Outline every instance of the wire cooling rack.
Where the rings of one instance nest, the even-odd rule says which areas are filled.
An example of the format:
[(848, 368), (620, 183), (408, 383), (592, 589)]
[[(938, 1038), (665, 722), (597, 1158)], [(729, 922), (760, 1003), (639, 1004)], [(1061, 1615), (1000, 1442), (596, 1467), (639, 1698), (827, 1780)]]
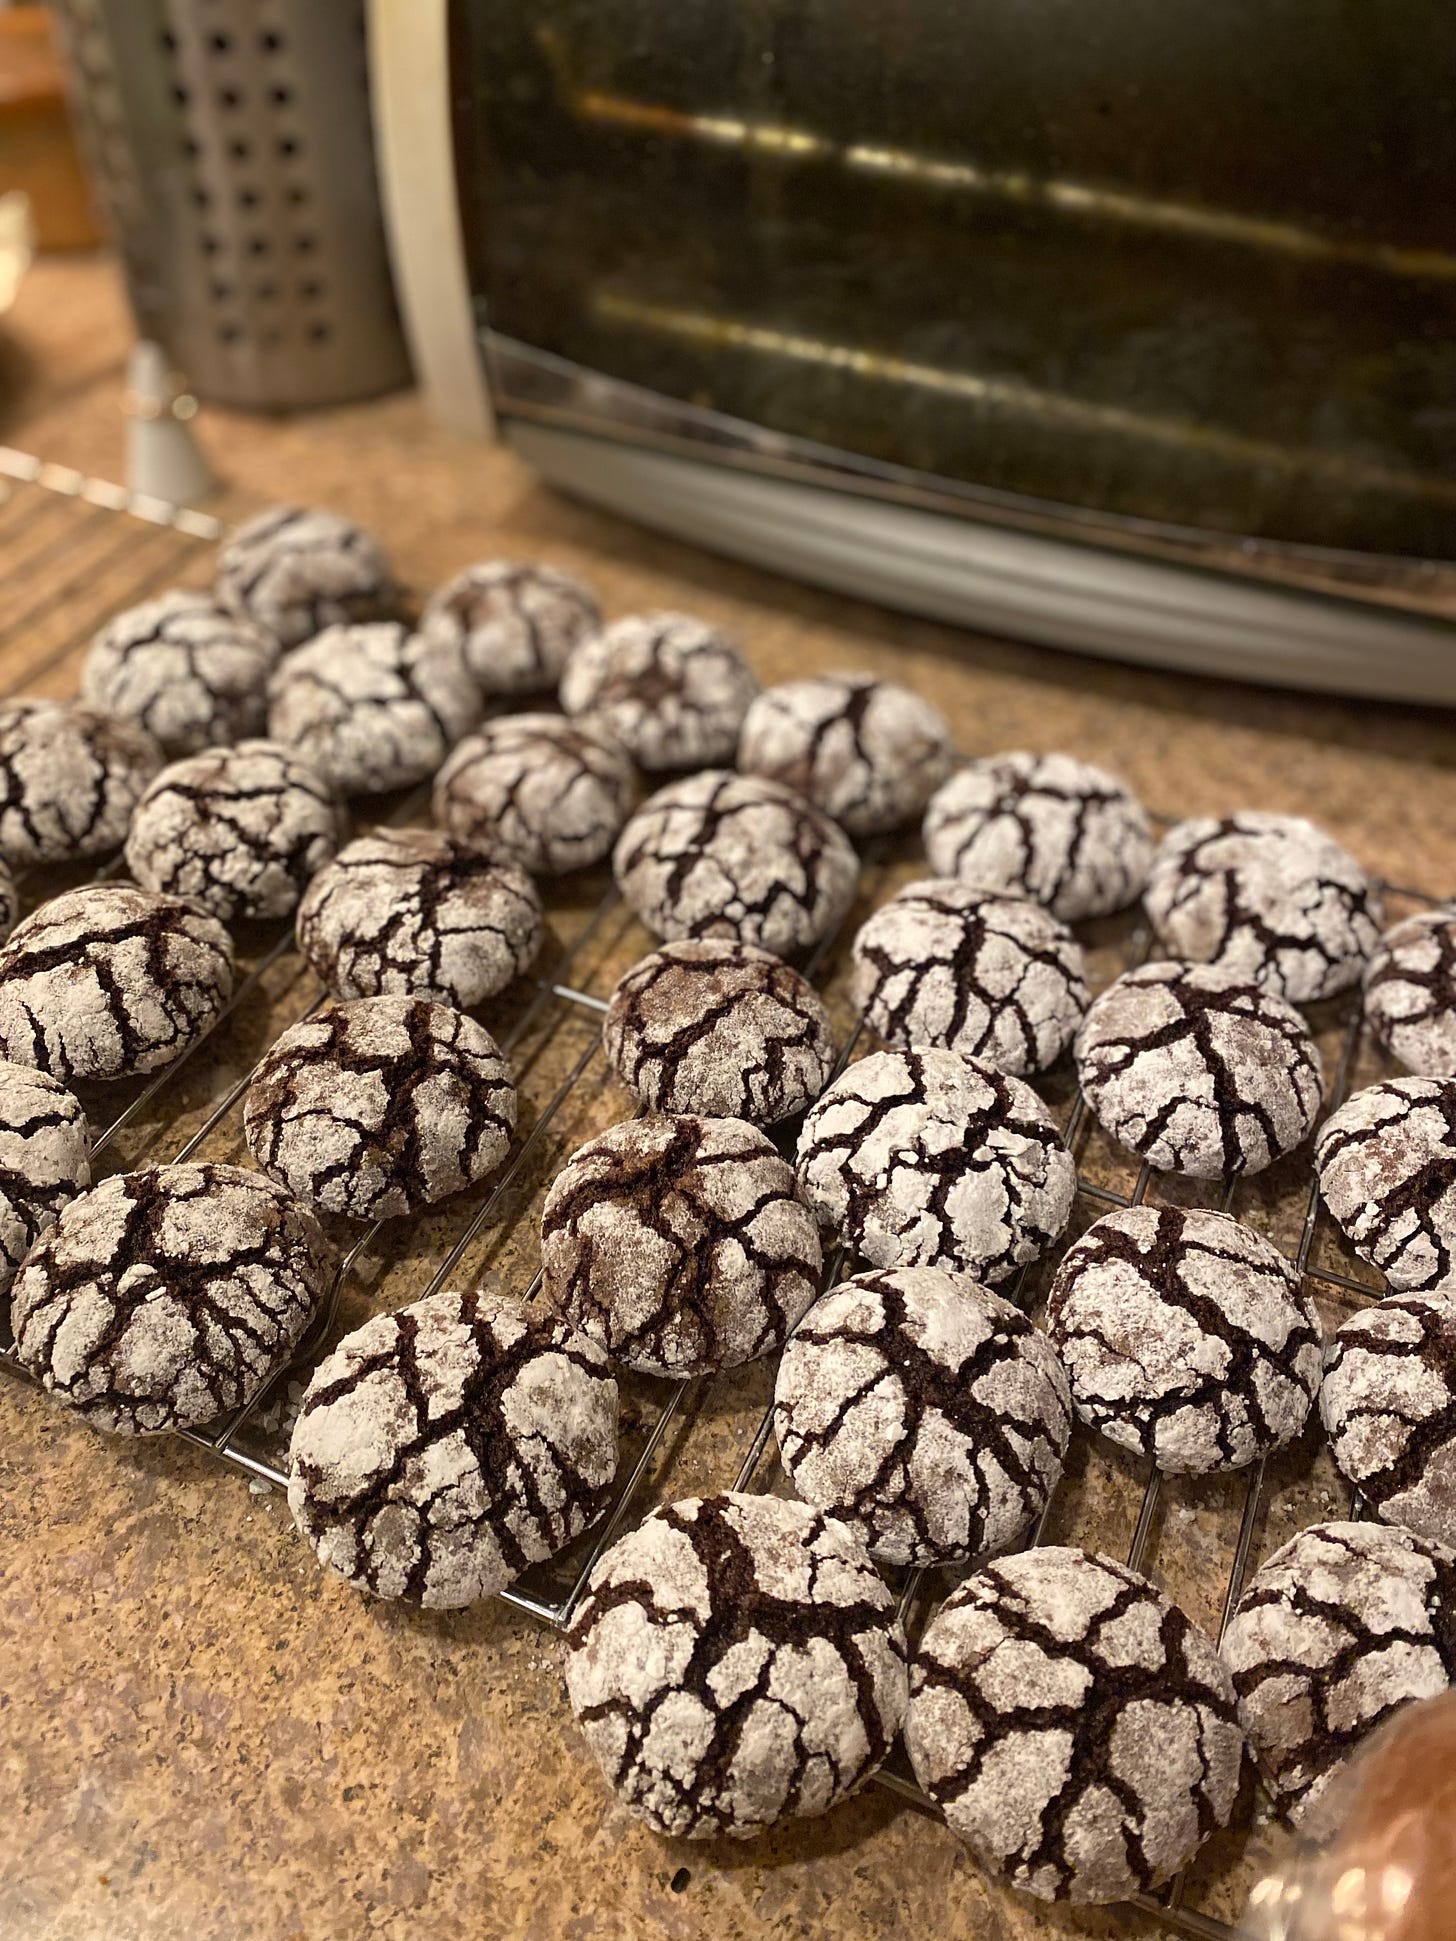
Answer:
[[(604, 1065), (599, 1020), (616, 977), (652, 944), (601, 873), (545, 888), (553, 941), (542, 972), (481, 1011), (516, 1070), (522, 1108), (516, 1146), (495, 1179), (417, 1220), (333, 1229), (341, 1254), (329, 1297), (294, 1359), (244, 1408), (185, 1439), (262, 1490), (286, 1488), (287, 1434), (310, 1367), (365, 1314), (481, 1277), (529, 1301), (539, 1296), (534, 1214), (564, 1152), (633, 1108)], [(0, 447), (0, 583), (16, 594), (0, 622), (10, 693), (73, 693), (78, 660), (95, 628), (112, 613), (173, 583), (205, 584), (222, 526)], [(1298, 1447), (1231, 1477), (1171, 1478), (1077, 1432), (1063, 1481), (1025, 1542), (1090, 1542), (1152, 1573), (1209, 1631), (1222, 1632), (1253, 1560), (1317, 1517), (1359, 1513), (1312, 1430)], [(240, 927), (238, 981), (228, 1008), (189, 1053), (149, 1079), (86, 1094), (96, 1176), (150, 1162), (244, 1157), (240, 1105), (256, 1062), (276, 1035), (326, 999), (295, 951), (290, 928)], [(771, 1434), (771, 1369), (679, 1382), (623, 1378), (624, 1457), (611, 1507), (593, 1531), (501, 1595), (512, 1607), (557, 1630), (567, 1624), (596, 1561), (631, 1515), (701, 1487), (784, 1488)], [(1261, 1176), (1213, 1189), (1153, 1172), (1111, 1147), (1093, 1121), (1064, 1066), (1036, 1085), (1056, 1113), (1078, 1167), (1077, 1203), (1062, 1246), (1004, 1290), (1035, 1314), (1063, 1246), (1104, 1211), (1143, 1202), (1216, 1205), (1256, 1225), (1293, 1260), (1328, 1324), (1384, 1291), (1377, 1277), (1352, 1256), (1322, 1211), (1306, 1148)], [(1162, 1895), (1135, 1903), (1167, 1932), (1208, 1940), (1231, 1936), (1255, 1866), (1240, 1837), (1225, 1836)], [(860, 904), (804, 968), (826, 995), (848, 1059), (869, 1047), (847, 1000), (844, 946), (867, 909), (925, 866), (908, 845), (885, 845), (868, 854)], [(1363, 1036), (1358, 999), (1353, 993), (1309, 1013), (1327, 1067), (1327, 1109), (1388, 1069)], [(1147, 957), (1151, 941), (1138, 913), (1080, 926), (1095, 987)], [(901, 1609), (913, 1635), (955, 1574), (911, 1572), (897, 1578)], [(366, 821), (419, 822), (427, 810), (427, 790), (378, 804)], [(892, 1791), (930, 1811), (903, 1764), (879, 1776)], [(21, 885), (28, 908), (63, 885), (55, 875)], [(1415, 891), (1387, 890), (1390, 915), (1431, 902)], [(0, 1330), (0, 1368), (28, 1380)], [(835, 1258), (830, 1279), (853, 1265)], [(780, 1129), (787, 1151), (797, 1127)]]

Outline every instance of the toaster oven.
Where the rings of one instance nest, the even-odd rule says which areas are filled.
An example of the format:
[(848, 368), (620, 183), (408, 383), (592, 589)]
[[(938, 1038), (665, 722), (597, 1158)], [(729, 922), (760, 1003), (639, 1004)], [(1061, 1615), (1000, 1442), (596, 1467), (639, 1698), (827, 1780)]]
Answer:
[(1450, 703), (1456, 692), (1456, 97), (1446, 0), (1226, 0), (1218, 7), (1173, 8), (1158, 0), (647, 0), (371, 0), (375, 127), (397, 284), (418, 370), (440, 418), (466, 432), (503, 436), (561, 488), (708, 546), (898, 607), (1061, 646), (1284, 683)]

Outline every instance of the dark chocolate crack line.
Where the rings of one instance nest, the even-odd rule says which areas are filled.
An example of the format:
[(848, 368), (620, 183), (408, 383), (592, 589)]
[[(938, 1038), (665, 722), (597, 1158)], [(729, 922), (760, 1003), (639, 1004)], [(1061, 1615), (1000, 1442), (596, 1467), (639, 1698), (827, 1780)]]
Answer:
[(568, 661), (560, 686), (561, 704), (570, 717), (589, 717), (618, 741), (645, 770), (697, 767), (733, 761), (743, 717), (759, 685), (736, 646), (718, 631), (692, 617), (672, 612), (623, 618), (579, 643)]

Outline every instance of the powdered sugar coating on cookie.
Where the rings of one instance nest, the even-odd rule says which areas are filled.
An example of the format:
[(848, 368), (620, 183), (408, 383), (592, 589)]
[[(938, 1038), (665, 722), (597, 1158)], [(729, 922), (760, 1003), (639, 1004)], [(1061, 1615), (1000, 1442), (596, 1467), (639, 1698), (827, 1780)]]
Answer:
[(589, 723), (568, 721), (558, 715), (529, 713), (499, 717), (462, 741), (437, 776), (433, 799), (433, 817), (451, 836), (501, 862), (514, 864), (534, 875), (557, 875), (588, 866), (608, 854), (630, 812), (638, 790), (637, 772), (623, 748)]
[(387, 559), (376, 541), (353, 522), (329, 511), (281, 506), (270, 509), (239, 526), (219, 554), (215, 588), (219, 603), (226, 610), (252, 620), (287, 651), (330, 627), (390, 618), (397, 602)]
[(492, 559), (466, 568), (431, 595), (420, 621), (421, 635), (459, 655), (473, 678), (485, 694), (513, 695), (555, 689), (573, 649), (600, 625), (599, 606), (589, 589), (578, 580), (550, 566)]
[(90, 1185), (90, 1133), (84, 1109), (70, 1091), (44, 1072), (8, 1063), (0, 1063), (0, 1294), (7, 1289), (31, 1246), (53, 1226), (63, 1208)]
[(137, 723), (171, 757), (262, 734), (266, 719), (266, 684), (280, 653), (277, 640), (246, 619), (222, 610), (210, 595), (174, 590), (116, 616), (96, 635), (81, 672), (81, 690), (84, 700), (115, 717)]
[(1431, 1290), (1456, 1277), (1456, 1080), (1407, 1077), (1377, 1083), (1354, 1094), (1324, 1123), (1315, 1150), (1315, 1166), (1324, 1203), (1357, 1253), (1384, 1274), (1392, 1290)]
[(561, 681), (560, 700), (568, 716), (589, 716), (649, 771), (731, 762), (747, 708), (758, 690), (758, 682), (736, 646), (725, 635), (698, 619), (680, 613), (664, 612), (623, 618), (581, 642), (572, 652)]
[(10, 868), (104, 857), (121, 848), (135, 805), (164, 761), (160, 748), (142, 728), (82, 704), (24, 700), (0, 707), (0, 856)]
[(1344, 1321), (1329, 1345), (1320, 1400), (1321, 1414), (1338, 1467), (1383, 1520), (1449, 1544), (1456, 1538), (1456, 1281), (1440, 1291), (1389, 1296)]
[(1366, 967), (1364, 982), (1364, 1014), (1373, 1035), (1399, 1062), (1418, 1075), (1440, 1077), (1456, 1075), (1456, 907), (1449, 905), (1416, 913), (1393, 926), (1379, 941)]

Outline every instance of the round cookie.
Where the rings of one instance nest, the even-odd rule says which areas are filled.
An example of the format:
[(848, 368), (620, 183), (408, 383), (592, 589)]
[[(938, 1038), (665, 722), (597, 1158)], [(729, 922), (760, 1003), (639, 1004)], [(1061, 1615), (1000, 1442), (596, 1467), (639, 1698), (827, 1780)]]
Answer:
[(1364, 1016), (1373, 1036), (1402, 1064), (1419, 1075), (1438, 1077), (1456, 1076), (1456, 907), (1449, 905), (1417, 913), (1394, 925), (1379, 941), (1366, 967), (1364, 982)]
[(796, 1152), (801, 1188), (824, 1228), (839, 1235), (873, 1266), (950, 1267), (995, 1285), (1044, 1253), (1065, 1227), (1075, 1194), (1075, 1168), (1048, 1110), (1024, 1082), (951, 1050), (919, 1048), (873, 1054), (850, 1066), (827, 1090), (807, 1115)]
[(277, 1186), (253, 1171), (225, 1164), (172, 1164), (110, 1177), (66, 1206), (26, 1259), (13, 1284), (12, 1312), (18, 1358), (46, 1389), (98, 1428), (127, 1435), (198, 1427), (248, 1403), (296, 1346), (329, 1286), (335, 1260), (315, 1219)]
[(1321, 1415), (1338, 1468), (1383, 1520), (1449, 1544), (1456, 1538), (1456, 1282), (1441, 1291), (1386, 1297), (1343, 1322), (1328, 1346), (1320, 1398)]
[(971, 762), (946, 781), (930, 801), (922, 832), (933, 872), (989, 890), (1029, 897), (1066, 922), (1107, 914), (1123, 907), (1141, 892), (1154, 847), (1151, 826), (1141, 805), (1118, 779), (1099, 768), (1066, 755), (1015, 751)]
[(1070, 1376), (1072, 1398), (1079, 1420), (1122, 1448), (1152, 1459), (1163, 1472), (1197, 1474), (1240, 1468), (1300, 1436), (1320, 1381), (1322, 1353), (1320, 1320), (1294, 1266), (1266, 1240), (1225, 1213), (1141, 1205), (1113, 1210), (1095, 1222), (1063, 1255), (1048, 1301), (1045, 1324)]
[(603, 1026), (606, 1055), (620, 1078), (650, 1109), (741, 1119), (765, 1126), (802, 1111), (825, 1088), (837, 1056), (828, 1012), (810, 984), (782, 960), (753, 946), (728, 939), (687, 939), (663, 945), (627, 972), (614, 990)]
[(1456, 1277), (1456, 1080), (1408, 1077), (1380, 1082), (1354, 1094), (1325, 1122), (1315, 1146), (1315, 1168), (1322, 1196), (1334, 1220), (1361, 1258), (1378, 1268), (1394, 1291), (1431, 1290)]
[(266, 721), (266, 684), (280, 653), (277, 641), (248, 620), (223, 611), (208, 594), (174, 590), (114, 617), (95, 637), (81, 672), (82, 699), (116, 718), (131, 721), (146, 731), (169, 756), (179, 756), (261, 734)]
[(550, 566), (495, 559), (469, 566), (432, 594), (421, 617), (420, 632), (427, 639), (457, 654), (485, 694), (514, 695), (555, 689), (574, 648), (600, 626), (600, 613), (592, 592), (578, 580)]
[(265, 511), (239, 526), (219, 555), (215, 587), (218, 602), (225, 610), (255, 622), (287, 651), (332, 626), (390, 618), (398, 602), (388, 562), (377, 542), (351, 521), (328, 511), (280, 506)]
[(316, 771), (278, 743), (253, 740), (187, 757), (164, 769), (149, 787), (133, 817), (125, 849), (126, 865), (141, 887), (187, 898), (224, 920), (277, 918), (291, 913), (308, 881), (334, 854), (342, 834), (343, 820), (333, 795)]
[(544, 918), (539, 894), (528, 875), (430, 830), (378, 828), (350, 843), (313, 879), (297, 910), (296, 933), (300, 950), (331, 994), (343, 1000), (394, 993), (436, 999), (466, 1010), (500, 991), (534, 962), (544, 934)]
[(798, 793), (782, 785), (721, 770), (708, 770), (665, 786), (647, 800), (623, 829), (614, 853), (614, 871), (624, 899), (648, 928), (665, 939), (705, 936), (731, 937), (786, 957), (804, 951), (832, 931), (851, 906), (858, 882), (859, 860), (839, 827)]
[(1060, 1478), (1072, 1424), (1066, 1374), (1051, 1343), (1014, 1307), (967, 1277), (934, 1268), (876, 1269), (844, 1281), (818, 1300), (785, 1346), (775, 1386), (774, 1425), (785, 1469), (799, 1495), (849, 1526), (876, 1556), (894, 1565), (930, 1566), (961, 1561), (1003, 1548), (1036, 1520)]
[(559, 1551), (602, 1513), (617, 1466), (617, 1385), (595, 1346), (533, 1316), (514, 1302), (481, 1291), (443, 1292), (370, 1320), (349, 1334), (313, 1372), (290, 1441), (288, 1501), (296, 1524), (323, 1564), (362, 1590), (434, 1609), (457, 1609), (498, 1593), (530, 1566)]
[(948, 725), (938, 709), (903, 685), (862, 674), (833, 674), (793, 681), (765, 690), (751, 702), (743, 721), (736, 762), (740, 771), (784, 783), (809, 798), (851, 834), (861, 836), (898, 828), (919, 814), (952, 765), (954, 754)]
[(81, 704), (23, 700), (0, 707), (0, 858), (11, 868), (104, 857), (121, 848), (135, 805), (162, 764), (162, 751), (143, 729)]
[(959, 1586), (935, 1614), (914, 1655), (905, 1738), (916, 1778), (985, 1867), (1021, 1890), (1047, 1900), (1105, 1904), (1158, 1888), (1189, 1861), (1211, 1833), (1227, 1824), (1238, 1794), (1243, 1748), (1233, 1688), (1212, 1642), (1147, 1578), (1108, 1557), (1073, 1548), (1033, 1548), (988, 1566)]
[(736, 1367), (780, 1346), (818, 1292), (823, 1257), (814, 1218), (796, 1194), (793, 1172), (759, 1129), (734, 1119), (660, 1115), (632, 1120), (608, 1129), (578, 1149), (556, 1175), (541, 1215), (541, 1259), (547, 1296), (570, 1324), (601, 1345), (614, 1361), (643, 1373), (684, 1376)]
[(1045, 1070), (1067, 1049), (1087, 1008), (1088, 994), (1082, 949), (1060, 921), (1034, 902), (987, 893), (953, 880), (925, 879), (908, 885), (863, 923), (852, 944), (852, 996), (870, 1028), (890, 1045), (945, 1047), (983, 1060), (1015, 1076)]
[(178, 898), (120, 884), (92, 885), (55, 897), (20, 924), (0, 951), (0, 1057), (67, 1081), (107, 1081), (149, 1072), (175, 1061), (213, 1026), (233, 993), (233, 951), (227, 931), (218, 920)]
[(569, 657), (560, 685), (560, 703), (570, 717), (590, 716), (648, 772), (733, 761), (746, 710), (758, 691), (758, 682), (735, 645), (723, 634), (694, 617), (670, 612), (626, 617), (582, 641)]
[(1329, 1522), (1308, 1527), (1273, 1553), (1252, 1577), (1225, 1632), (1221, 1649), (1238, 1694), (1241, 1720), (1274, 1807), (1313, 1841), (1325, 1838), (1324, 1808), (1331, 1783), (1346, 1760), (1401, 1704), (1444, 1691), (1456, 1675), (1456, 1552), (1409, 1531), (1373, 1522)]
[(1287, 1001), (1233, 972), (1211, 965), (1155, 962), (1122, 975), (1095, 1000), (1077, 1036), (1078, 1077), (1088, 1104), (1107, 1134), (1155, 1168), (1205, 1180), (1257, 1173), (1301, 1144), (1314, 1124), (1322, 1098), (1323, 1080), (1321, 1058), (1302, 1018)]
[(329, 786), (342, 796), (378, 793), (419, 783), (435, 773), (453, 746), (473, 727), (480, 714), (480, 694), (457, 657), (392, 621), (329, 629), (284, 658), (269, 683), (268, 734), (315, 767)]
[(890, 1590), (846, 1528), (804, 1505), (768, 1496), (727, 1493), (660, 1506), (600, 1559), (568, 1628), (565, 1673), (569, 1701), (597, 1764), (620, 1799), (658, 1833), (680, 1838), (749, 1837), (780, 1820), (821, 1815), (857, 1789), (884, 1763), (900, 1727), (906, 1706), (905, 1640)]
[(7, 1290), (31, 1246), (52, 1227), (64, 1206), (90, 1185), (90, 1134), (85, 1112), (75, 1097), (55, 1079), (43, 1072), (9, 1063), (0, 1063), (0, 1294)]
[(417, 1211), (487, 1176), (503, 1160), (515, 1125), (518, 1099), (509, 1065), (484, 1027), (448, 1006), (409, 996), (379, 996), (332, 1004), (285, 1030), (259, 1062), (244, 1100), (244, 1134), (255, 1162), (308, 1204), (363, 1220), (381, 1220)]
[(1175, 825), (1159, 846), (1149, 870), (1144, 902), (1155, 932), (1171, 955), (1219, 965), (1298, 1003), (1330, 996), (1356, 983), (1379, 934), (1380, 899), (1363, 868), (1331, 838), (1302, 817), (1243, 811), (1225, 818), (1198, 818)]
[(572, 723), (557, 715), (529, 713), (495, 718), (461, 742), (437, 776), (433, 799), (433, 818), (450, 835), (501, 863), (511, 863), (535, 875), (558, 875), (589, 866), (607, 855), (630, 812), (639, 786), (636, 772), (625, 751), (589, 723)]

